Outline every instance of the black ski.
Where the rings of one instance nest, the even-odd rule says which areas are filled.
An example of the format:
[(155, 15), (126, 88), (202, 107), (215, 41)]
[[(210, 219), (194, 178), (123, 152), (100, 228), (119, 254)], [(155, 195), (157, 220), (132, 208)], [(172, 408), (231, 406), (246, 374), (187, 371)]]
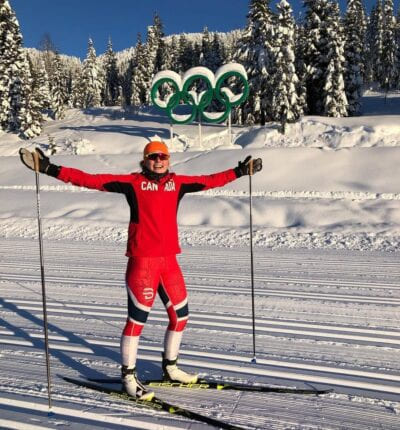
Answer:
[(134, 402), (139, 405), (158, 411), (165, 411), (171, 414), (184, 417), (211, 425), (221, 429), (236, 430), (244, 430), (244, 428), (232, 425), (211, 417), (194, 412), (182, 407), (170, 404), (157, 397), (155, 397), (150, 401), (139, 400), (123, 391), (121, 387), (115, 388), (108, 387), (92, 381), (85, 380), (67, 377), (63, 377), (64, 380), (75, 385), (87, 388), (108, 394), (112, 396), (120, 399)]
[[(265, 386), (260, 386), (247, 384), (233, 383), (223, 381), (203, 379), (199, 379), (196, 383), (187, 384), (183, 383), (160, 380), (146, 380), (141, 382), (147, 385), (154, 388), (160, 387), (173, 388), (202, 389), (233, 390), (256, 392), (285, 393), (302, 394), (312, 394), (316, 395), (325, 394), (332, 392), (332, 389), (305, 389), (293, 387)], [(110, 384), (115, 384), (120, 383), (120, 378), (86, 378), (92, 382)]]

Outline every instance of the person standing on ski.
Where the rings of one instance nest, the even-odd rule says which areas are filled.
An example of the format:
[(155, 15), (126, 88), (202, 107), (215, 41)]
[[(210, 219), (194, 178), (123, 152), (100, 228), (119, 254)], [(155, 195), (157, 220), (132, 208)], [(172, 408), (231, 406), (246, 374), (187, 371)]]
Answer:
[[(151, 400), (155, 394), (142, 385), (136, 374), (136, 362), (139, 338), (153, 304), (157, 292), (167, 310), (169, 321), (164, 340), (164, 351), (162, 355), (163, 379), (183, 383), (196, 383), (198, 378), (197, 374), (189, 374), (178, 367), (177, 362), (183, 332), (188, 320), (188, 308), (187, 293), (183, 276), (175, 256), (181, 252), (178, 239), (177, 212), (181, 198), (187, 193), (196, 192), (222, 186), (244, 175), (256, 173), (262, 169), (262, 162), (260, 158), (252, 160), (250, 155), (235, 168), (209, 175), (193, 176), (178, 175), (169, 171), (170, 157), (168, 148), (164, 142), (152, 141), (145, 146), (141, 163), (141, 172), (128, 174), (91, 174), (72, 168), (52, 164), (49, 159), (40, 149), (35, 148), (39, 159), (39, 171), (67, 183), (96, 190), (120, 193), (124, 194), (130, 208), (130, 219), (126, 255), (129, 259), (126, 272), (126, 282), (128, 297), (128, 317), (121, 337), (122, 377), (122, 384), (127, 393), (141, 400)], [(22, 162), (30, 169), (34, 169), (33, 154), (21, 148), (20, 153)]]

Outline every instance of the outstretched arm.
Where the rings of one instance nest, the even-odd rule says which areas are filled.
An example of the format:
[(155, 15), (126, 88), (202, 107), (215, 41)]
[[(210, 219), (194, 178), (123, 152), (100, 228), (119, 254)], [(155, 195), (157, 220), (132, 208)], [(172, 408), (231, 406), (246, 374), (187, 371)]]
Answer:
[[(35, 149), (36, 155), (25, 149), (21, 148), (19, 152), (22, 163), (27, 167), (33, 170), (37, 168), (40, 172), (56, 178), (64, 182), (73, 184), (74, 185), (102, 191), (107, 191), (124, 193), (125, 191), (124, 183), (129, 181), (130, 175), (95, 174), (90, 174), (80, 170), (56, 165), (51, 163), (49, 158), (38, 148)], [(38, 165), (35, 167), (35, 156), (38, 161)]]
[(221, 172), (215, 174), (196, 176), (179, 176), (181, 180), (181, 193), (203, 191), (209, 189), (223, 186), (244, 175), (252, 175), (258, 172), (262, 169), (262, 162), (261, 158), (253, 159), (249, 155), (243, 162), (239, 162), (237, 167)]

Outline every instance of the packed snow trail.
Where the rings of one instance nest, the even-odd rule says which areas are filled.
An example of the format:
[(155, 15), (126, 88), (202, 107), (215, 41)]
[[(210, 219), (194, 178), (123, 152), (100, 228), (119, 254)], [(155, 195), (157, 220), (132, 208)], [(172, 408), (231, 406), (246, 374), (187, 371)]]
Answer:
[[(400, 295), (398, 257), (395, 253), (315, 250), (271, 250), (256, 248), (255, 257), (257, 366), (250, 363), (252, 355), (249, 255), (247, 248), (192, 247), (184, 249), (180, 259), (189, 289), (190, 321), (184, 336), (180, 361), (185, 368), (199, 371), (202, 376), (248, 383), (335, 389), (335, 393), (317, 397), (288, 394), (252, 393), (157, 389), (158, 396), (197, 412), (252, 429), (311, 428), (328, 429), (398, 429), (400, 425), (400, 336), (398, 330)], [(123, 280), (126, 261), (123, 245), (98, 242), (45, 241), (45, 261), (53, 392), (56, 416), (48, 419), (45, 406), (47, 398), (43, 337), (40, 276), (37, 241), (25, 239), (0, 239), (0, 343), (1, 347), (0, 388), (0, 426), (18, 429), (22, 422), (29, 428), (66, 428), (74, 425), (86, 429), (128, 427), (148, 429), (167, 428), (206, 429), (206, 425), (150, 411), (86, 390), (69, 386), (60, 376), (77, 377), (81, 375), (100, 377), (119, 375), (119, 338), (126, 316), (126, 293)], [(161, 348), (167, 320), (161, 302), (157, 300), (143, 333), (139, 354), (139, 374), (144, 379), (160, 377)]]

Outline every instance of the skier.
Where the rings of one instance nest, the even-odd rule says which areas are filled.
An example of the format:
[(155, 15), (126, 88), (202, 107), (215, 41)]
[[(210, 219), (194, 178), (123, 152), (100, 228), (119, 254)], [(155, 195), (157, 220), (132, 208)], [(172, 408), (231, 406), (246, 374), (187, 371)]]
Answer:
[[(164, 340), (164, 351), (162, 355), (163, 379), (183, 383), (196, 383), (199, 375), (186, 373), (177, 366), (177, 362), (183, 331), (188, 320), (188, 304), (185, 283), (175, 255), (181, 252), (178, 240), (177, 211), (179, 203), (184, 194), (222, 186), (242, 176), (258, 172), (262, 169), (262, 162), (260, 158), (252, 160), (250, 155), (235, 168), (214, 174), (199, 176), (190, 176), (178, 175), (169, 171), (170, 159), (169, 149), (164, 142), (152, 141), (145, 146), (141, 163), (141, 172), (121, 175), (109, 174), (91, 174), (72, 168), (52, 164), (49, 159), (39, 148), (35, 148), (39, 161), (39, 171), (67, 183), (88, 188), (124, 194), (130, 207), (130, 218), (126, 256), (129, 257), (126, 273), (126, 283), (128, 299), (128, 316), (121, 338), (122, 374), (121, 378), (124, 389), (127, 393), (141, 400), (151, 400), (155, 394), (139, 382), (136, 372), (136, 361), (139, 339), (157, 292), (167, 310), (169, 321)], [(20, 149), (21, 161), (29, 168), (34, 170), (33, 154), (28, 151)]]

